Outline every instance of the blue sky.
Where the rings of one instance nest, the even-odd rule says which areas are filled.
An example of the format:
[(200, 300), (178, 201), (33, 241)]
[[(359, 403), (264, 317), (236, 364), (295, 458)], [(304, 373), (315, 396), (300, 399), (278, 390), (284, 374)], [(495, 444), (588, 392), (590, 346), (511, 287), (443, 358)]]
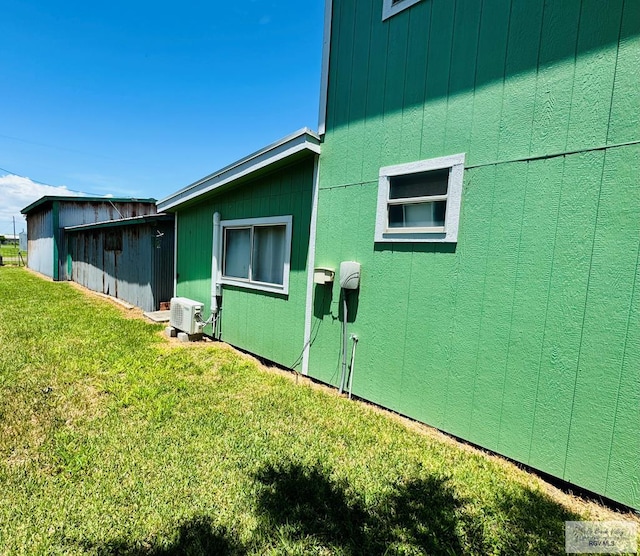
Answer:
[[(0, 40), (0, 66), (2, 70), (0, 102), (0, 233), (11, 233), (11, 215), (18, 216), (25, 199), (58, 191), (29, 184), (35, 181), (90, 194), (160, 198), (304, 126), (317, 129), (324, 1), (260, 0), (160, 2), (114, 0), (100, 3), (71, 0), (3, 0)], [(14, 178), (13, 173), (31, 180)]]

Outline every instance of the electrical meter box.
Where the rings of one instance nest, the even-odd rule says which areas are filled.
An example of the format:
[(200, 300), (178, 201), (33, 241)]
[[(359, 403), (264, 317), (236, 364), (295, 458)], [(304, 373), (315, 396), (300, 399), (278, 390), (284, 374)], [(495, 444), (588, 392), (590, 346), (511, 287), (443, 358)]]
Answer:
[(360, 282), (360, 275), (361, 267), (360, 263), (352, 261), (343, 261), (340, 265), (340, 287), (344, 289), (354, 290), (359, 288)]
[(314, 269), (314, 283), (323, 285), (333, 283), (334, 279), (335, 271), (333, 268), (322, 267), (318, 267)]

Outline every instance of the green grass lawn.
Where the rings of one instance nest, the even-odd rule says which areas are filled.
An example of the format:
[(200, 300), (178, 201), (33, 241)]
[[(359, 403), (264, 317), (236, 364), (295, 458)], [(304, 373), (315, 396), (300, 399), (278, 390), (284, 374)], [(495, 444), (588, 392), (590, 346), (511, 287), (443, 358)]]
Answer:
[(351, 402), (330, 391), (265, 367), (221, 344), (183, 346), (164, 339), (160, 327), (126, 315), (121, 308), (86, 294), (66, 283), (45, 282), (21, 268), (0, 268), (0, 554), (127, 554), (131, 555), (238, 554), (564, 554), (564, 520), (580, 519), (607, 510), (554, 495), (539, 480), (496, 457), (489, 457), (361, 403)]
[(0, 245), (0, 255), (5, 256), (14, 256), (18, 254), (19, 248), (17, 245), (9, 244), (3, 244), (5, 245)]

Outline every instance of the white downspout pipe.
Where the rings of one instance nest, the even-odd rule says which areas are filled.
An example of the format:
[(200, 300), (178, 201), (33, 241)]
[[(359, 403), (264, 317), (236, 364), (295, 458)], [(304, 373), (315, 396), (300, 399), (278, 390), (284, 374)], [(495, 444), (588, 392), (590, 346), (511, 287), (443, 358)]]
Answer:
[(213, 323), (213, 336), (215, 337), (217, 325), (217, 316), (219, 311), (218, 302), (218, 298), (221, 294), (220, 274), (221, 244), (221, 218), (219, 212), (215, 212), (213, 218), (212, 256), (211, 283), (211, 312)]
[(173, 256), (174, 260), (174, 264), (173, 289), (173, 297), (177, 297), (177, 277), (178, 269), (177, 265), (178, 257), (177, 259), (178, 245), (178, 214), (176, 211), (174, 219), (174, 251)]
[(319, 181), (319, 161), (317, 155), (314, 160), (314, 180), (312, 198), (312, 207), (307, 262), (308, 269), (306, 298), (305, 317), (304, 334), (303, 345), (302, 374), (306, 376), (309, 371), (309, 366), (310, 352), (312, 341), (311, 337), (313, 314), (314, 276), (318, 207)]

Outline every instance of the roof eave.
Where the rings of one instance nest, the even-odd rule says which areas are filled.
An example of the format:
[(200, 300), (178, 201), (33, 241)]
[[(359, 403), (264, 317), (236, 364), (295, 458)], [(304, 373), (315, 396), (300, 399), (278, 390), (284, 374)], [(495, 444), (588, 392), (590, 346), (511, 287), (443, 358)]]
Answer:
[(58, 201), (67, 202), (89, 202), (94, 201), (118, 203), (128, 202), (155, 203), (158, 201), (153, 198), (138, 198), (104, 197), (82, 196), (65, 196), (45, 195), (21, 210), (21, 214), (27, 214), (37, 208), (50, 202)]
[(137, 225), (148, 223), (168, 221), (172, 221), (174, 217), (172, 214), (158, 213), (157, 214), (137, 216), (114, 220), (102, 221), (93, 223), (70, 226), (64, 228), (65, 232), (72, 232), (100, 228), (114, 227), (118, 226)]
[(321, 138), (314, 132), (306, 128), (304, 128), (256, 152), (249, 155), (214, 173), (200, 180), (159, 201), (157, 205), (159, 211), (165, 211), (173, 209), (196, 198), (278, 162), (286, 159), (304, 151), (319, 155)]

